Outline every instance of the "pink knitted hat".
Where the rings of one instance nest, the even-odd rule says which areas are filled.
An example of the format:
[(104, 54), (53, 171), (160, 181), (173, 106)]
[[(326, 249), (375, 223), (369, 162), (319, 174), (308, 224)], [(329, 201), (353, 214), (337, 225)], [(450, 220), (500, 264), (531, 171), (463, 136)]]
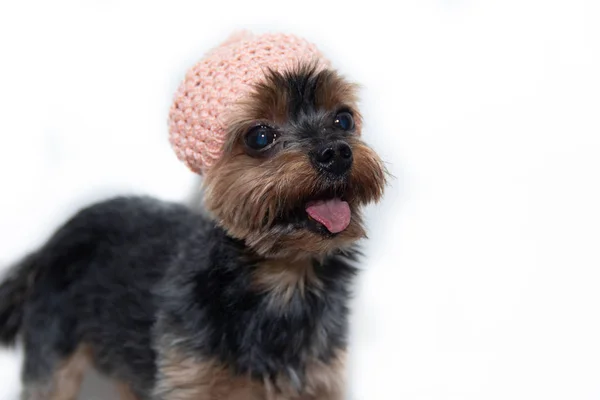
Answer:
[(201, 174), (208, 170), (222, 154), (222, 147), (225, 140), (227, 116), (237, 102), (251, 92), (252, 85), (264, 78), (267, 68), (277, 71), (283, 71), (296, 65), (300, 62), (315, 62), (319, 69), (328, 67), (329, 63), (314, 45), (296, 36), (284, 34), (272, 34), (254, 35), (248, 32), (242, 32), (233, 35), (221, 45), (208, 52), (204, 58), (188, 71), (183, 82), (177, 91), (169, 115), (170, 142), (179, 158), (194, 172)]

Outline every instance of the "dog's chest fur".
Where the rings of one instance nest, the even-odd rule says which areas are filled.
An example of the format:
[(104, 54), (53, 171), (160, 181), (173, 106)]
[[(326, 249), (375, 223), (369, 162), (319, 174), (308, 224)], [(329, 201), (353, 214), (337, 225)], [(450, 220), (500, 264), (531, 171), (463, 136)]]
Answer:
[(195, 354), (206, 360), (226, 366), (239, 374), (248, 375), (260, 380), (268, 379), (277, 380), (285, 370), (286, 378), (294, 386), (302, 387), (312, 365), (325, 365), (336, 362), (346, 348), (350, 286), (355, 270), (346, 257), (334, 256), (321, 261), (254, 260), (246, 254), (244, 246), (215, 230), (202, 248), (191, 246), (186, 248), (180, 262), (170, 270), (160, 291), (159, 320), (155, 333), (160, 339), (161, 347), (182, 354)]

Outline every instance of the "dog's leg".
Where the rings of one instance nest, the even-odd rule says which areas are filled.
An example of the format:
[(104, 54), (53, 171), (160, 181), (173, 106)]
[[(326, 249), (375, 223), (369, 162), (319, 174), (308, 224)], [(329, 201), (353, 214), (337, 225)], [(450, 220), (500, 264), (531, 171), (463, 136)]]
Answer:
[(193, 357), (187, 357), (175, 350), (171, 349), (166, 351), (159, 356), (159, 368), (158, 379), (154, 395), (154, 400), (264, 400), (264, 390), (261, 384), (250, 379), (251, 377), (235, 376), (228, 370), (217, 362), (199, 360)]
[[(24, 388), (21, 397), (22, 400), (76, 400), (83, 379), (84, 373), (89, 363), (89, 353), (85, 347), (80, 347), (74, 353), (67, 357), (62, 359), (52, 358), (55, 362), (47, 362), (52, 357), (46, 356), (46, 360), (35, 359), (31, 353), (25, 355), (24, 382)], [(34, 368), (31, 363), (39, 363)], [(35, 369), (35, 373), (31, 372)]]
[(139, 399), (133, 392), (128, 384), (122, 382), (117, 384), (117, 390), (119, 394), (120, 398), (120, 400), (139, 400)]
[(308, 397), (307, 400), (344, 400), (345, 398), (343, 393), (338, 391), (334, 392), (324, 392), (312, 397)]
[(316, 361), (308, 365), (306, 372), (306, 381), (307, 389), (313, 395), (301, 397), (301, 400), (341, 400), (345, 399), (346, 376), (346, 354), (344, 350), (336, 354), (333, 358), (326, 363), (320, 361)]
[(154, 400), (343, 400), (345, 396), (345, 352), (338, 353), (327, 363), (316, 361), (308, 365), (306, 371), (304, 393), (298, 393), (297, 389), (287, 377), (275, 382), (276, 386), (268, 381), (260, 382), (252, 379), (248, 376), (235, 376), (225, 367), (214, 360), (201, 360), (193, 356), (186, 356), (182, 352), (172, 348), (160, 351), (158, 366), (159, 371), (157, 385), (155, 389)]

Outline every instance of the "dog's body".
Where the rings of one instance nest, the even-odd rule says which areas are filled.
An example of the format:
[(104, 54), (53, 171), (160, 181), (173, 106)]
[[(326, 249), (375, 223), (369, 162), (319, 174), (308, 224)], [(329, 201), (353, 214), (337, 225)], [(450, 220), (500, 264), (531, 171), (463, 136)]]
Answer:
[(119, 198), (91, 206), (70, 219), (43, 247), (23, 260), (0, 287), (0, 340), (8, 345), (21, 333), (26, 354), (23, 375), (25, 400), (74, 400), (84, 367), (89, 363), (119, 383), (124, 398), (147, 400), (342, 400), (344, 393), (344, 363), (348, 325), (348, 303), (354, 270), (355, 242), (364, 235), (359, 207), (381, 197), (386, 178), (381, 161), (360, 139), (360, 117), (356, 109), (353, 88), (333, 71), (318, 71), (307, 65), (285, 74), (270, 73), (231, 121), (223, 156), (205, 176), (205, 213), (147, 198)]
[[(263, 398), (252, 378), (272, 377), (283, 391), (300, 390), (310, 381), (315, 392), (340, 384), (341, 371), (333, 371), (321, 376), (312, 376), (320, 366), (338, 362), (345, 349), (348, 289), (355, 270), (339, 255), (314, 265), (314, 276), (303, 275), (307, 271), (293, 271), (286, 283), (276, 282), (269, 288), (266, 272), (261, 270), (265, 261), (250, 254), (242, 243), (230, 238), (210, 221), (182, 206), (145, 198), (119, 198), (84, 209), (59, 230), (43, 248), (25, 260), (36, 268), (21, 268), (14, 279), (32, 282), (26, 304), (12, 313), (21, 313), (26, 353), (24, 379), (30, 398), (70, 398), (59, 379), (77, 380), (81, 371), (72, 365), (84, 354), (100, 371), (125, 384), (141, 399), (150, 399), (154, 389), (160, 398), (187, 399), (219, 398), (214, 391), (229, 385), (226, 379), (210, 388), (216, 372), (228, 365), (239, 378), (237, 385), (246, 385), (255, 395), (246, 394), (243, 399)], [(58, 385), (62, 385), (62, 393), (47, 397)], [(279, 299), (291, 290), (285, 301)], [(304, 284), (303, 292), (294, 289)]]

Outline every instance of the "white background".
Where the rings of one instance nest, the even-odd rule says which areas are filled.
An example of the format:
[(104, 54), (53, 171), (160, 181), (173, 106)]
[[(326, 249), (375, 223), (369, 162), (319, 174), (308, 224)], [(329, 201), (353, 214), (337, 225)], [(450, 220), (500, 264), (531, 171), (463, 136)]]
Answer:
[[(0, 17), (0, 265), (5, 266), (39, 244), (77, 207), (113, 194), (147, 193), (166, 199), (183, 200), (197, 182), (175, 158), (167, 142), (166, 117), (171, 97), (187, 67), (236, 28), (295, 32), (317, 43), (347, 76), (362, 83), (367, 140), (381, 153), (394, 177), (381, 205), (369, 209), (370, 240), (356, 299), (350, 370), (352, 399), (452, 399), (600, 399), (600, 6), (598, 1), (448, 0), (334, 2), (318, 1), (162, 1), (41, 1), (1, 2)], [(0, 400), (17, 399), (19, 356), (5, 351), (0, 354)], [(112, 394), (94, 394), (88, 388), (82, 399), (112, 399)]]

